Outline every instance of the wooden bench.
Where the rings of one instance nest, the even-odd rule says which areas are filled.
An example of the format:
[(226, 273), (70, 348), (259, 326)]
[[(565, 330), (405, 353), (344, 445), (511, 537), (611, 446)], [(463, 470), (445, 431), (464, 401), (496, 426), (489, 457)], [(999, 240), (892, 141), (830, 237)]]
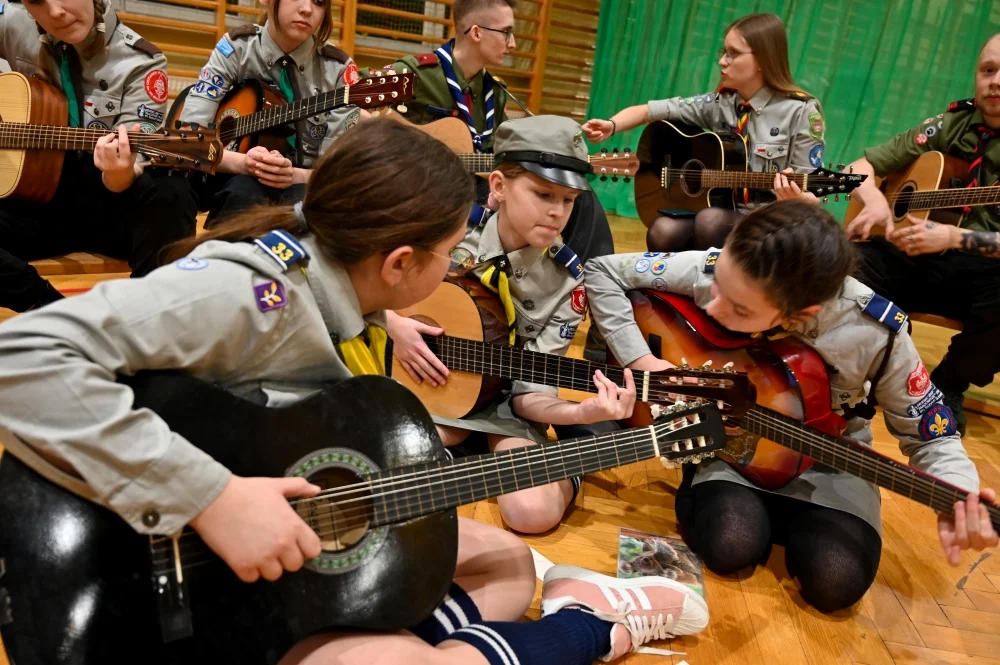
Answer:
[(128, 262), (96, 254), (77, 252), (58, 257), (31, 262), (41, 276), (47, 277), (53, 276), (110, 273), (130, 273)]

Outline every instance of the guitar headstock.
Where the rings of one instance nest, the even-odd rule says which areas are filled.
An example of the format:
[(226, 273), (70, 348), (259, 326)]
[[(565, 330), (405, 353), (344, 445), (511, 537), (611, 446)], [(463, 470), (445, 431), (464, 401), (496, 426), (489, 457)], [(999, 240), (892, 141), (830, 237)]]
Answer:
[[(649, 402), (661, 404), (675, 402), (674, 396), (689, 397), (714, 402), (725, 415), (742, 416), (750, 408), (756, 404), (756, 388), (746, 373), (736, 371), (728, 367), (718, 370), (707, 367), (695, 368), (682, 366), (678, 368), (658, 371), (650, 373), (647, 395)], [(636, 376), (637, 384), (641, 380)]]
[(381, 72), (374, 72), (372, 76), (362, 79), (357, 83), (349, 87), (347, 95), (347, 103), (366, 109), (398, 104), (414, 98), (414, 73), (395, 73), (390, 71), (385, 73)]
[(173, 130), (163, 129), (150, 133), (130, 133), (129, 138), (141, 153), (149, 158), (151, 165), (170, 168), (195, 170), (207, 173), (215, 173), (216, 168), (221, 161), (223, 153), (223, 145), (214, 126), (203, 127), (192, 125)]
[[(819, 197), (828, 197), (833, 195), (837, 201), (842, 194), (848, 199), (851, 192), (860, 187), (867, 177), (865, 174), (847, 173), (832, 170), (834, 166), (831, 162), (830, 168), (819, 167), (809, 174), (806, 180), (804, 189)], [(840, 163), (839, 168), (843, 169), (845, 165)]]
[(655, 404), (652, 410), (655, 421), (649, 428), (654, 436), (654, 440), (661, 461), (666, 467), (684, 463), (697, 463), (725, 448), (727, 442), (725, 427), (720, 413), (714, 405), (703, 404), (682, 404), (665, 408)]
[(590, 155), (589, 160), (593, 173), (599, 176), (603, 182), (610, 177), (613, 182), (617, 182), (619, 177), (624, 178), (624, 182), (628, 183), (637, 172), (640, 165), (638, 158), (634, 156), (628, 147), (620, 152), (616, 149), (609, 152), (608, 149), (602, 149), (600, 153)]

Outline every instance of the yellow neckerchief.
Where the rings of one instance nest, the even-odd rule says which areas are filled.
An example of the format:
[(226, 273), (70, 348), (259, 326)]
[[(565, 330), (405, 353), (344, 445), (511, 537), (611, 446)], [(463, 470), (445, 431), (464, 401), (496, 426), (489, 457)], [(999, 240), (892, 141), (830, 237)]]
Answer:
[(509, 328), (509, 343), (512, 347), (515, 343), (517, 330), (516, 321), (516, 312), (512, 297), (510, 293), (508, 276), (503, 268), (497, 265), (509, 265), (509, 260), (505, 255), (495, 260), (493, 264), (488, 267), (481, 277), (480, 281), (486, 288), (499, 295), (505, 311)]
[(368, 324), (364, 333), (344, 342), (338, 343), (338, 349), (346, 365), (354, 376), (367, 375), (386, 375), (386, 351), (388, 336), (384, 329), (374, 324)]

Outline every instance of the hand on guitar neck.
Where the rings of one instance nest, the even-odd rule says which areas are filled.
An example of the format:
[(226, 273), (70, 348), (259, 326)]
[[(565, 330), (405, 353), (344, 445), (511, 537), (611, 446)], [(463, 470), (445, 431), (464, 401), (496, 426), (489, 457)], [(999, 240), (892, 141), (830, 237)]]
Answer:
[[(138, 153), (131, 151), (127, 132), (124, 125), (119, 125), (117, 133), (108, 134), (98, 140), (94, 150), (94, 164), (102, 173), (102, 180), (109, 191), (119, 193), (129, 188), (138, 176), (135, 165)], [(135, 124), (131, 131), (139, 131), (139, 124)]]
[(991, 503), (996, 503), (996, 490), (986, 488), (981, 490), (981, 494), (970, 493), (966, 502), (958, 501), (954, 506), (954, 516), (942, 514), (938, 514), (938, 524), (939, 538), (950, 566), (958, 567), (962, 561), (962, 551), (970, 548), (977, 551), (995, 547), (1000, 543), (1000, 539), (994, 529), (985, 503), (981, 502), (980, 498)]

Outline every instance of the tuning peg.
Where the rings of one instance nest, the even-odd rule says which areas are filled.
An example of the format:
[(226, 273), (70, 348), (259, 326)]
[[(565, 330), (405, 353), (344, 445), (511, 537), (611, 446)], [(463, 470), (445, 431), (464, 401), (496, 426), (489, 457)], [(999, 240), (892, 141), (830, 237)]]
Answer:
[(605, 175), (601, 175), (599, 179), (600, 179), (601, 182), (606, 182), (608, 179), (609, 178)]
[(199, 123), (195, 122), (191, 122), (193, 123), (190, 123), (190, 126), (193, 131), (197, 131), (200, 127)]
[(734, 371), (734, 362), (731, 361), (726, 363), (723, 366), (723, 371)]
[(851, 199), (851, 194), (845, 194), (845, 199), (846, 201), (850, 201)]
[(608, 151), (609, 150), (605, 147), (606, 148), (601, 148), (600, 153), (601, 151), (602, 155), (607, 155)]
[(854, 169), (852, 164), (849, 169), (849, 173), (853, 174), (854, 173)]
[(845, 164), (841, 163), (839, 163), (838, 166), (838, 170), (842, 171), (845, 168)]
[(611, 181), (617, 183), (618, 181), (618, 177), (617, 175), (613, 175), (611, 178)]
[(631, 178), (627, 176), (623, 179), (624, 183), (628, 183), (631, 182)]
[(825, 196), (824, 196), (822, 200), (823, 203), (825, 204), (829, 203), (829, 197)]
[(691, 367), (690, 366), (687, 359), (683, 357), (681, 359), (681, 368), (685, 369), (689, 369)]
[(834, 202), (838, 202), (840, 201), (840, 197), (839, 194), (836, 194), (834, 198)]
[(211, 130), (215, 130), (217, 127), (216, 123), (212, 122), (214, 123), (210, 123), (207, 125), (207, 129)]
[(709, 368), (714, 363), (710, 359), (703, 363), (702, 368)]
[(181, 121), (179, 120), (174, 121), (175, 129), (180, 129), (182, 125)]
[(631, 154), (631, 150), (629, 146), (624, 149), (624, 153), (626, 156)]

